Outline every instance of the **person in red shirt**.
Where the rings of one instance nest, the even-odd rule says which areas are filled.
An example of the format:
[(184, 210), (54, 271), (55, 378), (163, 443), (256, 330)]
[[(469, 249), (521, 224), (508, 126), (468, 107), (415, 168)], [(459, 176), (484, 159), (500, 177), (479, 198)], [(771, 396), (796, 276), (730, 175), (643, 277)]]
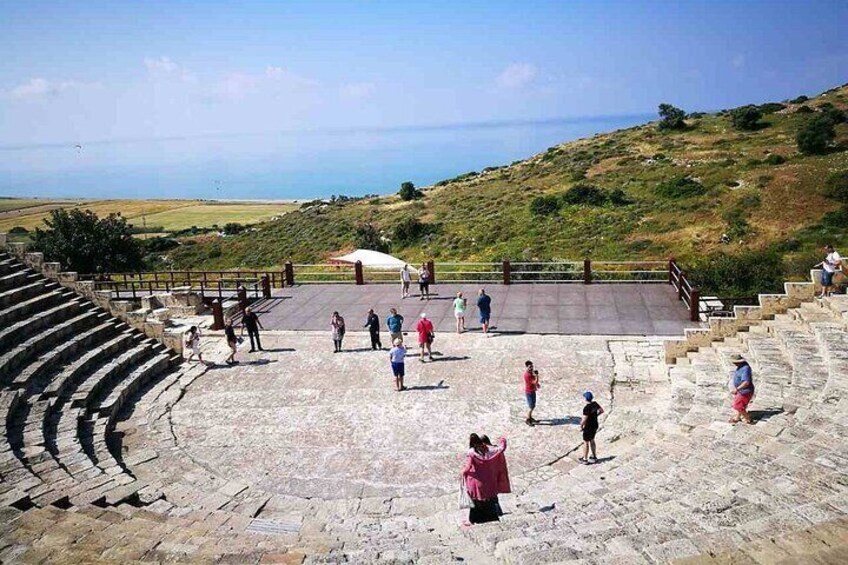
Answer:
[(533, 362), (529, 360), (525, 362), (526, 369), (523, 376), (525, 397), (529, 409), (527, 418), (524, 422), (533, 427), (538, 421), (534, 419), (532, 415), (536, 405), (536, 391), (540, 388), (538, 371), (534, 367)]
[(419, 321), (416, 326), (416, 330), (418, 334), (418, 342), (421, 350), (420, 357), (420, 361), (424, 362), (424, 355), (426, 350), (431, 361), (432, 359), (432, 350), (431, 348), (434, 337), (434, 327), (431, 321), (426, 317), (426, 313), (421, 313)]

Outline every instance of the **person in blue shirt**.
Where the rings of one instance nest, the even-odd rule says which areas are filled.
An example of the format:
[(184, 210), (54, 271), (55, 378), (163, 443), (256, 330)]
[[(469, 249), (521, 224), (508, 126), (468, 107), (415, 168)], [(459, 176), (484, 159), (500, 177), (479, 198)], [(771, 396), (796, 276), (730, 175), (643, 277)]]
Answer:
[(479, 317), (482, 328), (483, 334), (488, 337), (488, 332), (491, 314), (491, 297), (487, 295), (484, 289), (480, 289), (477, 301), (477, 305), (479, 312)]
[(746, 409), (754, 394), (754, 387), (751, 367), (741, 355), (737, 354), (730, 359), (736, 366), (732, 379), (730, 390), (734, 396), (733, 401), (733, 408), (737, 414), (728, 421), (731, 423), (736, 423), (740, 421), (744, 421), (748, 424), (752, 424), (752, 418)]
[(388, 330), (393, 344), (396, 339), (402, 339), (402, 328), (404, 317), (397, 312), (396, 308), (390, 308), (390, 315), (386, 321)]

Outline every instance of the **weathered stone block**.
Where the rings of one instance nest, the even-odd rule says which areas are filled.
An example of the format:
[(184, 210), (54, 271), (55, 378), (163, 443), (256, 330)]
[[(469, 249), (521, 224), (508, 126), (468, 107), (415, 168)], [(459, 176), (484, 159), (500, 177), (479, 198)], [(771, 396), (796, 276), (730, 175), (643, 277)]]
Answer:
[(67, 286), (73, 283), (76, 283), (78, 279), (78, 272), (59, 272), (56, 277), (57, 282), (58, 282), (64, 286)]
[(22, 242), (11, 242), (7, 244), (7, 248), (10, 253), (22, 260), (26, 252), (27, 244)]
[(44, 262), (44, 257), (43, 253), (39, 252), (29, 252), (24, 255), (24, 262), (31, 268), (37, 271), (40, 270)]
[(61, 270), (61, 264), (57, 262), (45, 262), (42, 266), (42, 274), (46, 277), (55, 280), (57, 276)]

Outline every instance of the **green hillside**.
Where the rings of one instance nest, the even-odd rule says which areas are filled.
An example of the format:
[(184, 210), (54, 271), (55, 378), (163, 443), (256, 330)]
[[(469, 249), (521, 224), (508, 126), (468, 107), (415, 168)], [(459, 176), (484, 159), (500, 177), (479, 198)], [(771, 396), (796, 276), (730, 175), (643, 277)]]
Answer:
[[(827, 178), (848, 169), (848, 126), (839, 115), (848, 108), (848, 84), (813, 97), (757, 106), (763, 117), (746, 130), (734, 126), (732, 112), (687, 115), (684, 130), (662, 130), (656, 122), (558, 145), (525, 160), (444, 181), (423, 191), (423, 197), (406, 202), (395, 195), (306, 206), (249, 233), (224, 239), (207, 236), (186, 239), (161, 262), (162, 268), (199, 268), (276, 267), (286, 260), (314, 263), (382, 237), (388, 251), (407, 259), (470, 260), (577, 258), (619, 259), (662, 258), (673, 255), (685, 262), (696, 263), (709, 253), (736, 255), (747, 253), (750, 261), (784, 259), (787, 273), (801, 276), (825, 240), (848, 245), (848, 215), (836, 197), (828, 197)], [(796, 134), (807, 122), (826, 114), (834, 118), (836, 138), (821, 154), (802, 154), (797, 147)], [(736, 122), (745, 122), (744, 112), (736, 112)]]

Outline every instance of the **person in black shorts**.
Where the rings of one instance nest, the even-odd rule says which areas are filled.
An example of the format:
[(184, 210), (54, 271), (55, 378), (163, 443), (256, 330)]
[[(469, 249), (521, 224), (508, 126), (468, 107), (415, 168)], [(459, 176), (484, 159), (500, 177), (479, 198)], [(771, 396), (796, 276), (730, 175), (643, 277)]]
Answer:
[(247, 330), (251, 345), (250, 352), (254, 352), (256, 349), (263, 351), (260, 340), (259, 333), (259, 328), (264, 329), (257, 314), (249, 307), (247, 307), (242, 318), (242, 335), (245, 328)]
[(420, 300), (430, 299), (429, 291), (429, 287), (431, 276), (427, 265), (426, 263), (421, 265), (421, 269), (419, 271), (419, 282)]
[[(604, 413), (604, 409), (599, 404), (593, 400), (593, 396), (592, 392), (588, 391), (583, 394), (586, 404), (583, 410), (583, 415), (580, 423), (584, 445), (583, 446), (583, 456), (578, 459), (581, 464), (596, 463), (597, 461), (595, 438), (596, 433), (599, 427), (598, 416)], [(591, 447), (591, 457), (587, 456)]]
[(230, 350), (230, 354), (225, 361), (228, 365), (239, 363), (235, 360), (235, 356), (237, 349), (237, 339), (233, 325), (233, 322), (231, 318), (227, 318), (225, 321), (224, 331), (227, 343)]

